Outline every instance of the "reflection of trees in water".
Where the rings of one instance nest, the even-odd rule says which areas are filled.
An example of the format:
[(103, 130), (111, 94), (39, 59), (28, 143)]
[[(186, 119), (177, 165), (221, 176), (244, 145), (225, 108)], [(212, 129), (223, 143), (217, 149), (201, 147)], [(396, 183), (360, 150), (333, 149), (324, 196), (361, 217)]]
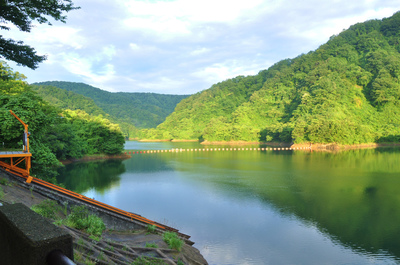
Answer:
[(135, 173), (146, 173), (164, 171), (173, 171), (174, 169), (166, 163), (169, 160), (171, 160), (171, 154), (163, 154), (159, 153), (157, 154), (134, 154), (131, 159), (125, 161), (124, 163), (128, 172)]
[[(282, 213), (286, 215), (294, 215), (317, 226), (319, 230), (345, 246), (355, 248), (354, 251), (365, 251), (376, 254), (380, 254), (382, 250), (386, 251), (400, 259), (400, 241), (398, 237), (400, 233), (400, 209), (398, 205), (400, 198), (398, 191), (400, 184), (399, 174), (400, 170), (400, 154), (399, 149), (382, 148), (384, 149), (354, 150), (336, 153), (313, 153), (309, 155), (295, 155), (290, 158), (292, 162), (286, 163), (274, 160), (274, 164), (281, 168), (273, 178), (263, 176), (247, 179), (246, 183), (263, 200), (273, 205)], [(282, 187), (271, 190), (271, 186)]]
[(340, 244), (360, 252), (379, 253), (384, 250), (400, 259), (400, 241), (397, 236), (400, 232), (400, 209), (398, 205), (400, 198), (398, 191), (400, 184), (400, 165), (399, 161), (400, 155), (399, 149), (382, 148), (384, 149), (365, 149), (333, 153), (319, 152), (256, 152), (220, 152), (149, 154), (134, 155), (131, 160), (119, 161), (93, 162), (68, 165), (59, 181), (79, 192), (93, 188), (104, 191), (119, 180), (119, 175), (124, 172), (137, 173), (178, 171), (194, 183), (225, 194), (233, 200), (245, 200), (249, 198), (260, 198), (266, 205), (270, 205), (283, 215), (295, 216), (317, 227), (320, 231)]
[(69, 164), (64, 167), (59, 169), (60, 174), (56, 181), (64, 184), (66, 188), (74, 191), (79, 193), (83, 193), (88, 190), (92, 188), (101, 193), (103, 193), (108, 189), (114, 184), (118, 183), (120, 179), (120, 175), (126, 171), (125, 165), (123, 164), (121, 160), (105, 160), (107, 161), (86, 162)]
[(234, 200), (256, 196), (266, 204), (271, 206), (285, 216), (295, 216), (318, 227), (320, 231), (344, 246), (352, 248), (357, 252), (366, 252), (377, 254), (384, 250), (400, 259), (400, 241), (397, 236), (400, 232), (400, 209), (398, 205), (400, 198), (398, 191), (400, 184), (400, 149), (386, 148), (378, 149), (361, 149), (333, 153), (321, 152), (272, 152), (264, 153), (254, 152), (201, 154), (203, 159), (199, 159), (199, 155), (185, 156), (180, 157), (179, 171), (202, 172), (201, 176), (197, 176), (192, 179), (204, 185), (211, 186), (221, 193), (225, 193)]

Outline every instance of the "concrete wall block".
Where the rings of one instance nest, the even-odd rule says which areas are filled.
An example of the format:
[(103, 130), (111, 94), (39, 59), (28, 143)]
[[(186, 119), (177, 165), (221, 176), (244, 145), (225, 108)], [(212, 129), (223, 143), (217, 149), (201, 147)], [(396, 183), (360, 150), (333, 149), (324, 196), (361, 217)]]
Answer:
[(64, 255), (73, 260), (73, 243), (72, 236), (65, 230), (56, 226), (49, 221), (22, 204), (18, 203), (16, 204), (0, 206), (0, 252), (1, 262), (10, 265), (19, 265), (23, 264), (38, 265), (46, 265), (46, 258), (49, 253), (54, 250), (60, 250)]

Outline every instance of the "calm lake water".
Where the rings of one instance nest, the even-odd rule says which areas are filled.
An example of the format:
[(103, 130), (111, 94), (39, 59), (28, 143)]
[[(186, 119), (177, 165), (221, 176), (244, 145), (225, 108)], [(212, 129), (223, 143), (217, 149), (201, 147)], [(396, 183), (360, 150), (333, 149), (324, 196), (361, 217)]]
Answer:
[[(117, 160), (71, 164), (60, 170), (58, 181), (65, 184), (67, 188), (103, 202), (179, 229), (183, 233), (191, 235), (191, 239), (210, 264), (319, 264), (400, 264), (400, 149), (383, 148), (356, 150), (334, 153), (302, 151), (228, 151), (137, 154), (124, 161)], [(164, 150), (174, 148), (208, 148), (195, 143), (142, 143), (130, 141), (124, 146), (128, 150)], [(244, 146), (248, 148), (259, 146)]]

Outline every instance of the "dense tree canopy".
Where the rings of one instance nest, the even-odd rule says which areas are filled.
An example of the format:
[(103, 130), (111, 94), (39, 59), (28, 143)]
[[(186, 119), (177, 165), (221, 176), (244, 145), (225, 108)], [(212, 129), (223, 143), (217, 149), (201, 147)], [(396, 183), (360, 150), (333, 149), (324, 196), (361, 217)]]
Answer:
[(322, 45), (315, 51), (290, 59), (283, 60), (254, 76), (240, 76), (217, 84), (208, 89), (183, 100), (166, 120), (155, 129), (145, 131), (144, 138), (163, 139), (202, 139), (212, 141), (272, 141), (302, 143), (328, 143), (353, 144), (383, 141), (400, 141), (400, 109), (400, 11), (391, 17), (381, 20), (373, 20), (354, 25), (336, 36), (332, 36), (326, 44)]
[[(41, 24), (46, 23), (52, 25), (48, 19), (50, 17), (57, 21), (66, 22), (66, 16), (64, 13), (80, 7), (74, 7), (71, 0), (0, 0), (0, 23), (1, 21), (0, 29), (5, 30), (10, 30), (10, 26), (7, 24), (12, 24), (22, 31), (26, 32), (30, 32), (33, 26), (33, 22), (36, 21)], [(16, 41), (12, 39), (7, 39), (0, 35), (0, 59), (3, 58), (7, 60), (15, 61), (19, 65), (27, 66), (32, 69), (36, 69), (39, 63), (46, 59), (46, 56), (37, 55), (35, 50), (21, 41)]]
[(1, 147), (11, 150), (21, 150), (23, 129), (21, 124), (9, 113), (10, 109), (29, 125), (30, 137), (30, 150), (32, 154), (32, 174), (47, 179), (51, 179), (55, 173), (52, 167), (57, 166), (60, 160), (75, 158), (79, 158), (85, 155), (98, 154), (119, 154), (123, 150), (124, 138), (118, 125), (112, 123), (101, 115), (90, 115), (81, 110), (63, 110), (48, 103), (38, 96), (24, 80), (23, 76), (14, 72), (4, 63), (0, 62), (0, 142), (5, 144)]
[(113, 93), (99, 89), (83, 83), (52, 81), (46, 82), (34, 83), (33, 89), (39, 93), (45, 100), (54, 104), (62, 108), (79, 109), (85, 110), (89, 114), (102, 114), (107, 113), (109, 119), (116, 123), (120, 124), (125, 136), (133, 138), (138, 136), (138, 128), (149, 128), (154, 127), (163, 122), (168, 115), (174, 111), (175, 107), (180, 101), (189, 95), (169, 95), (150, 93), (127, 93), (121, 92)]

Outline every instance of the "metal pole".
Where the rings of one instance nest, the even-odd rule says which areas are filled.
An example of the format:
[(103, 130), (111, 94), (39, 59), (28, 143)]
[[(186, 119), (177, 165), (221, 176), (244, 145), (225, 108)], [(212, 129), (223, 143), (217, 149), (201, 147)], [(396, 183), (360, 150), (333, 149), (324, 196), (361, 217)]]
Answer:
[(72, 261), (59, 250), (54, 250), (48, 254), (47, 257), (46, 261), (48, 265), (77, 265)]

